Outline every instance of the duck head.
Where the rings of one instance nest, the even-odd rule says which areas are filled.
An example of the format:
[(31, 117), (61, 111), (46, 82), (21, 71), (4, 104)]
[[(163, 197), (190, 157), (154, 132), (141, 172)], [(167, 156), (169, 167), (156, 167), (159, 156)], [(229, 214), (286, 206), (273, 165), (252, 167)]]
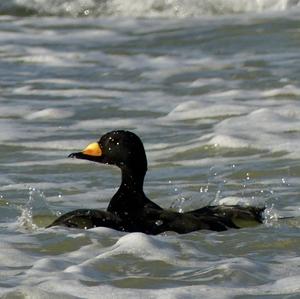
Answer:
[(80, 152), (73, 153), (68, 156), (72, 158), (83, 159), (105, 164), (115, 165), (119, 167), (122, 171), (126, 171), (131, 173), (135, 173), (139, 175), (145, 174), (147, 170), (147, 161), (143, 143), (137, 135), (129, 131), (118, 130), (109, 132), (103, 135), (98, 142), (90, 143), (85, 149)]

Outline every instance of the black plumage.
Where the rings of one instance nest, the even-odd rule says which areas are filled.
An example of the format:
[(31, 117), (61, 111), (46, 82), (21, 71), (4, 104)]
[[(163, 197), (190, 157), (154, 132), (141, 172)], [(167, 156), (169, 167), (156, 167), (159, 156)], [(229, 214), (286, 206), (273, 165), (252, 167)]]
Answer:
[(100, 163), (115, 165), (121, 169), (122, 177), (122, 181), (118, 190), (111, 200), (106, 211), (87, 209), (80, 209), (66, 213), (55, 220), (49, 227), (57, 225), (86, 229), (101, 226), (107, 227), (122, 231), (131, 232), (142, 232), (148, 234), (158, 234), (167, 231), (173, 231), (181, 234), (203, 229), (218, 231), (223, 231), (229, 228), (239, 228), (238, 223), (239, 220), (261, 223), (264, 208), (252, 207), (247, 207), (236, 205), (207, 206), (199, 209), (183, 213), (163, 209), (145, 196), (143, 189), (144, 178), (147, 170), (147, 160), (143, 144), (139, 137), (133, 133), (128, 131), (119, 130), (110, 132), (102, 136), (99, 142), (90, 144), (82, 152), (72, 153), (69, 157), (88, 160)]

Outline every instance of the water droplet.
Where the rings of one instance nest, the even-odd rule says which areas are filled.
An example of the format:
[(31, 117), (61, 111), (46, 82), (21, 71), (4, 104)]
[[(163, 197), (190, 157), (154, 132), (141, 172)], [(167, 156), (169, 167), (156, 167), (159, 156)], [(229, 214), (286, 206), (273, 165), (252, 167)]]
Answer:
[(204, 186), (206, 187), (200, 187), (200, 191), (199, 189), (200, 193), (207, 193), (208, 189), (208, 186)]
[(158, 226), (160, 226), (164, 223), (163, 222), (162, 220), (158, 220), (154, 223)]

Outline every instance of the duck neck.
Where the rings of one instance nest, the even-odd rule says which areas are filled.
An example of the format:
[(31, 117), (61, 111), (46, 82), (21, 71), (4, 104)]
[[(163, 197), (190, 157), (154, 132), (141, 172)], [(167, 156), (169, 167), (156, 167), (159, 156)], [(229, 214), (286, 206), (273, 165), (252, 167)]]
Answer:
[(120, 189), (122, 189), (127, 193), (138, 193), (143, 192), (143, 188), (145, 173), (143, 172), (134, 172), (127, 169), (122, 169), (122, 180), (121, 184)]
[(133, 211), (139, 207), (144, 205), (146, 198), (143, 191), (143, 187), (145, 172), (134, 172), (127, 169), (122, 169), (122, 181), (120, 186), (118, 190), (111, 200), (107, 209), (110, 212), (122, 215), (124, 213), (129, 214), (129, 211)]

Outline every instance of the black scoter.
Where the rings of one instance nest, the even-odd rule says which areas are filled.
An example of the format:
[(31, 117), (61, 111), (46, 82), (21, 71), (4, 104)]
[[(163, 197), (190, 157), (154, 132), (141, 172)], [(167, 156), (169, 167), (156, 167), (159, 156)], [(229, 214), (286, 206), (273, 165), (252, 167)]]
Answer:
[(60, 225), (69, 227), (87, 229), (100, 226), (107, 227), (126, 232), (141, 232), (153, 235), (168, 231), (173, 231), (182, 234), (203, 229), (217, 231), (224, 231), (230, 228), (240, 228), (238, 224), (238, 220), (262, 223), (262, 216), (264, 208), (246, 206), (232, 205), (207, 206), (199, 209), (183, 213), (173, 211), (164, 209), (152, 201), (144, 194), (143, 187), (144, 179), (147, 169), (147, 161), (143, 143), (137, 135), (129, 131), (118, 130), (107, 133), (97, 142), (89, 144), (83, 151), (70, 154), (71, 158), (83, 159), (104, 164), (109, 164), (118, 166), (121, 170), (122, 176), (122, 181), (118, 190), (111, 200), (106, 211), (90, 209), (80, 209), (66, 213), (58, 218), (51, 224), (48, 227)]

